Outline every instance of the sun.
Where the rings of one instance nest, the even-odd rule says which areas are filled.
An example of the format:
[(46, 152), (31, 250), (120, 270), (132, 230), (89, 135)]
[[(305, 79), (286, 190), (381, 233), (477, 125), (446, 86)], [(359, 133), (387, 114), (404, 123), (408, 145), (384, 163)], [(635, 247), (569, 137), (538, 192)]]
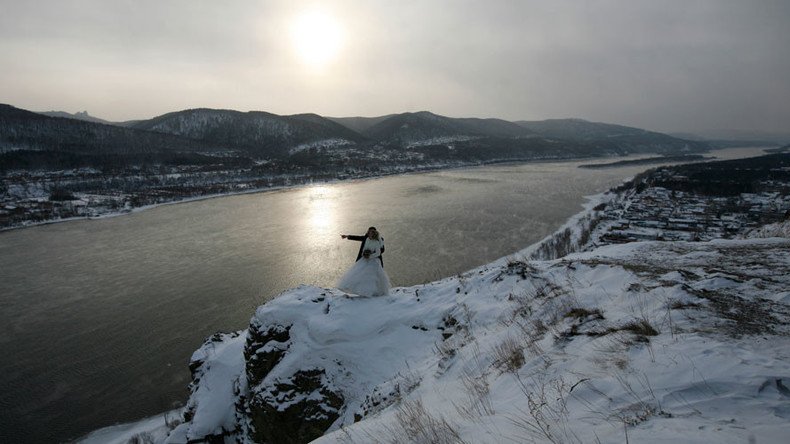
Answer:
[(338, 21), (331, 15), (324, 11), (318, 10), (311, 10), (303, 13), (296, 17), (291, 28), (291, 37), (297, 57), (305, 64), (313, 68), (322, 69), (338, 57), (343, 41), (343, 30)]

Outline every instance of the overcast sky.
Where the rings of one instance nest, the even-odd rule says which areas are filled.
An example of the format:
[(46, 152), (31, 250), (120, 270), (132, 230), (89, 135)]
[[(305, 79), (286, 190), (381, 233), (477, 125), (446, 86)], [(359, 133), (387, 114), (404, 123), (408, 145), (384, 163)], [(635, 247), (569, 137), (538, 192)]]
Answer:
[(790, 131), (790, 0), (629, 0), (347, 1), (57, 0), (0, 0), (0, 102), (31, 110), (89, 111), (92, 115), (111, 120), (142, 119), (185, 108), (204, 107), (267, 111), (279, 114), (313, 112), (328, 116), (374, 116), (407, 111), (427, 110), (452, 117), (496, 117), (510, 120), (576, 117), (666, 131), (730, 128)]

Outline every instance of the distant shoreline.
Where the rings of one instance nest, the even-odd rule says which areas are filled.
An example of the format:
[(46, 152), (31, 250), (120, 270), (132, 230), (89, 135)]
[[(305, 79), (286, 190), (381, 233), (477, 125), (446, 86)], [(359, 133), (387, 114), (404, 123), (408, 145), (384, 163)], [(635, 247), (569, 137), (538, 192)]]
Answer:
[[(585, 160), (604, 159), (600, 157), (568, 157), (566, 158), (494, 159), (483, 162), (459, 164), (430, 165), (399, 170), (383, 171), (374, 174), (324, 180), (320, 179), (313, 181), (272, 187), (258, 188), (197, 196), (142, 206), (120, 211), (109, 212), (92, 216), (84, 216), (47, 220), (8, 227), (0, 227), (0, 234), (15, 230), (75, 221), (97, 220), (127, 215), (163, 206), (187, 203), (224, 197), (260, 193), (284, 191), (312, 185), (323, 185), (360, 180), (372, 180), (397, 175), (404, 175), (487, 166), (491, 165), (563, 162), (571, 162)], [(679, 156), (659, 156), (647, 158), (619, 161), (601, 164), (589, 164), (579, 165), (579, 168), (593, 169), (604, 168), (613, 168), (625, 166), (647, 165), (665, 162), (699, 161), (717, 159), (713, 156), (693, 155), (683, 155)]]
[(319, 179), (312, 181), (287, 185), (259, 188), (254, 188), (245, 190), (203, 195), (136, 207), (130, 209), (89, 216), (82, 216), (47, 220), (0, 228), (0, 235), (4, 232), (74, 221), (88, 221), (123, 216), (164, 206), (232, 196), (290, 190), (313, 185), (323, 185), (362, 180), (372, 180), (391, 176), (427, 173), (439, 171), (479, 167), (493, 165), (562, 162), (572, 162), (590, 158), (568, 157), (570, 158), (497, 159), (478, 163), (434, 165), (403, 170), (384, 171), (371, 175), (364, 175), (342, 178), (336, 178), (327, 180)]
[(579, 165), (579, 168), (592, 169), (614, 168), (623, 166), (646, 165), (668, 162), (700, 161), (717, 159), (715, 156), (705, 156), (697, 154), (689, 154), (691, 155), (667, 156), (659, 156), (640, 159), (628, 160), (623, 160), (609, 163), (597, 164), (589, 164)]

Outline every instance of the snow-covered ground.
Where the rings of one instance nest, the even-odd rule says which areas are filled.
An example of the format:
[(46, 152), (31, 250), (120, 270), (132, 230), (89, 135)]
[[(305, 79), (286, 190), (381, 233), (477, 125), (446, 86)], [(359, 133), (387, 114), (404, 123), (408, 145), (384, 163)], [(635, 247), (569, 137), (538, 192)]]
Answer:
[(160, 442), (165, 439), (175, 423), (180, 422), (179, 419), (183, 413), (183, 409), (178, 409), (141, 420), (134, 423), (124, 424), (107, 427), (93, 432), (78, 441), (82, 444), (123, 444), (139, 442), (143, 443), (147, 440), (150, 442)]
[(786, 221), (763, 226), (750, 231), (743, 237), (750, 238), (784, 237), (786, 238), (790, 237), (790, 220)]
[(451, 144), (455, 142), (463, 142), (478, 139), (481, 137), (477, 136), (456, 135), (454, 136), (448, 136), (436, 137), (414, 141), (408, 143), (407, 148), (411, 148), (435, 145), (444, 145)]
[(353, 142), (345, 139), (339, 139), (335, 138), (333, 139), (329, 139), (321, 140), (300, 144), (289, 149), (289, 154), (292, 154), (314, 148), (334, 149), (335, 148), (353, 145)]
[[(554, 261), (501, 263), (428, 285), (396, 289), (388, 298), (357, 298), (333, 289), (303, 287), (291, 290), (256, 311), (253, 325), (291, 325), (284, 358), (248, 396), (274, 396), (271, 387), (288, 380), (300, 369), (323, 368), (325, 389), (341, 394), (345, 400), (330, 433), (316, 442), (626, 442), (626, 437), (633, 442), (783, 442), (790, 429), (790, 391), (784, 384), (790, 377), (790, 277), (787, 239), (686, 243), (648, 242), (606, 247)], [(236, 428), (234, 387), (244, 386), (244, 354), (227, 355), (225, 349), (244, 342), (246, 334), (215, 344), (216, 354), (204, 346), (208, 369), (201, 380), (221, 374), (204, 393), (196, 391), (188, 407), (197, 410), (191, 422), (175, 430), (171, 443)], [(296, 397), (279, 399), (281, 407), (300, 400)], [(300, 395), (321, 398), (317, 390)]]

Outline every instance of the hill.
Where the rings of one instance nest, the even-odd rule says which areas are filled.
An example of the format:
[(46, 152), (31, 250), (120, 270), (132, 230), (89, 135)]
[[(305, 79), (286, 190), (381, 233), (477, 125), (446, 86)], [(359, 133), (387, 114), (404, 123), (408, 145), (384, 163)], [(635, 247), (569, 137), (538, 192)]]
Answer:
[(753, 130), (718, 129), (720, 130), (701, 130), (694, 133), (683, 133), (671, 134), (679, 136), (686, 135), (690, 138), (694, 137), (700, 140), (713, 141), (725, 141), (733, 144), (737, 143), (753, 145), (759, 144), (766, 145), (783, 145), (790, 142), (790, 133), (784, 132), (776, 132)]
[(258, 155), (282, 155), (290, 149), (302, 144), (336, 143), (342, 141), (349, 143), (356, 143), (365, 140), (361, 135), (335, 122), (314, 114), (301, 114), (290, 116), (283, 116), (259, 111), (243, 112), (228, 110), (202, 109), (193, 109), (170, 113), (134, 124), (132, 128), (160, 133), (170, 134), (207, 142), (222, 146), (227, 149), (243, 150)]
[(456, 141), (464, 141), (476, 138), (487, 137), (507, 138), (526, 137), (531, 136), (532, 132), (513, 123), (498, 119), (482, 119), (470, 118), (460, 119), (441, 116), (425, 111), (414, 113), (403, 113), (389, 117), (366, 129), (363, 134), (369, 138), (380, 142), (403, 147), (441, 143)]
[(39, 112), (39, 114), (45, 115), (51, 117), (58, 117), (67, 118), (91, 122), (111, 125), (115, 123), (102, 119), (89, 115), (87, 111), (85, 111), (74, 113), (70, 113), (62, 111), (47, 111), (45, 112)]
[(681, 139), (661, 133), (619, 125), (586, 121), (582, 119), (550, 119), (542, 121), (518, 121), (517, 124), (532, 131), (541, 136), (549, 138), (575, 141), (603, 149), (626, 150), (630, 152), (652, 152), (664, 154), (675, 154), (683, 152), (700, 152), (709, 149), (708, 144), (702, 141)]
[(198, 161), (195, 153), (217, 150), (216, 145), (166, 134), (162, 134), (69, 118), (52, 117), (16, 108), (10, 105), (0, 104), (0, 170), (20, 168), (65, 168), (107, 166), (147, 161), (163, 161), (168, 159), (185, 163)]
[(390, 115), (375, 117), (326, 117), (329, 119), (359, 133), (364, 133), (369, 128), (395, 115), (392, 114)]

